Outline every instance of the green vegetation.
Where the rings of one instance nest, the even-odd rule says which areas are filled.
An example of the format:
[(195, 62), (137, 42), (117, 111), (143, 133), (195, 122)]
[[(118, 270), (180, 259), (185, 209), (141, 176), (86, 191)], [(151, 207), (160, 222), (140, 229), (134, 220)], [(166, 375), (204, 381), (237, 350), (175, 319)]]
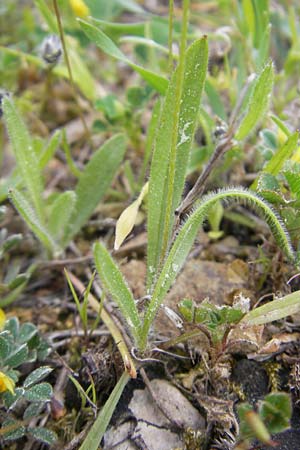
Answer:
[[(280, 353), (277, 347), (272, 354), (261, 335), (294, 339), (298, 324), (287, 325), (300, 311), (300, 291), (286, 283), (300, 268), (300, 158), (296, 115), (299, 71), (299, 7), (296, 2), (259, 0), (197, 2), (187, 0), (151, 9), (146, 1), (36, 0), (14, 12), (15, 1), (9, 0), (0, 10), (5, 30), (0, 39), (0, 72), (3, 76), (0, 104), (3, 125), (0, 130), (2, 176), (0, 182), (1, 217), (0, 248), (0, 305), (10, 314), (0, 333), (0, 410), (6, 415), (0, 433), (1, 444), (8, 440), (23, 443), (33, 438), (50, 445), (58, 441), (97, 450), (126, 384), (160, 351), (190, 361), (171, 376), (185, 379), (179, 371), (195, 371), (210, 387), (207, 396), (233, 398), (228, 383), (212, 378), (223, 363), (233, 367), (236, 353), (262, 361)], [(202, 261), (220, 244), (228, 250), (226, 238), (236, 237), (235, 261), (242, 259), (248, 269), (247, 306), (235, 299), (244, 292), (235, 292), (220, 305), (214, 298), (191, 298), (189, 290), (169, 307), (169, 292), (188, 264), (202, 229), (207, 239), (197, 254)], [(288, 427), (293, 405), (289, 394), (273, 391), (257, 402), (239, 402), (240, 434), (237, 429), (231, 441), (242, 449), (250, 448), (253, 438), (272, 445), (272, 435)], [(54, 389), (42, 380), (52, 372), (51, 363), (59, 368), (64, 360), (64, 388), (69, 381), (80, 400), (81, 407), (61, 408), (62, 427), (45, 413)], [(14, 308), (31, 297), (39, 303), (40, 290), (50, 301), (47, 324), (33, 316), (20, 326)], [(181, 335), (165, 336), (157, 317), (163, 308), (169, 308)], [(238, 336), (243, 345), (247, 332), (261, 336), (255, 351), (232, 351), (232, 336)], [(38, 360), (49, 355), (35, 323), (42, 325), (59, 356), (51, 356), (49, 366), (39, 366)], [(196, 364), (188, 349), (192, 339), (202, 334), (209, 341), (210, 349), (194, 347)], [(205, 450), (227, 432), (223, 422), (205, 440)], [(226, 265), (228, 275), (232, 256), (220, 252), (209, 257), (213, 263)], [(139, 264), (137, 272), (146, 272), (145, 280), (132, 281), (130, 262)], [(111, 369), (105, 372), (105, 355), (97, 367), (93, 354), (107, 355)], [(196, 385), (190, 384), (190, 395), (198, 399)], [(130, 247), (132, 235), (142, 238), (140, 242)], [(294, 354), (289, 359), (290, 377), (294, 369)], [(30, 421), (35, 408), (41, 420)], [(75, 301), (68, 302), (67, 284)], [(157, 336), (163, 335), (163, 344), (157, 345)], [(32, 370), (28, 375), (25, 365), (30, 362)], [(99, 414), (91, 428), (91, 423), (99, 407)], [(88, 267), (95, 264), (94, 274)]]

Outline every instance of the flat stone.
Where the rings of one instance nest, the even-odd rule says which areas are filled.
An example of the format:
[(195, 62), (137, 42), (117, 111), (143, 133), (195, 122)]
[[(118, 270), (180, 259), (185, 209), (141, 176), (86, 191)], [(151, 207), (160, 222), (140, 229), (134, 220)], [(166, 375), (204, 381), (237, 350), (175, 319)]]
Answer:
[[(189, 428), (196, 430), (204, 430), (205, 426), (205, 421), (199, 412), (178, 389), (165, 380), (157, 379), (151, 381), (151, 386), (154, 393), (160, 406), (166, 412), (166, 416), (153, 400), (147, 388), (135, 390), (128, 407), (135, 419), (135, 420), (130, 419), (126, 422), (110, 428), (105, 435), (104, 440), (105, 441), (104, 450), (109, 448), (114, 445), (117, 450), (136, 450), (135, 441), (149, 450), (171, 450), (184, 447), (183, 439), (180, 432), (174, 432), (174, 423), (183, 430)], [(172, 419), (172, 423), (168, 418)]]

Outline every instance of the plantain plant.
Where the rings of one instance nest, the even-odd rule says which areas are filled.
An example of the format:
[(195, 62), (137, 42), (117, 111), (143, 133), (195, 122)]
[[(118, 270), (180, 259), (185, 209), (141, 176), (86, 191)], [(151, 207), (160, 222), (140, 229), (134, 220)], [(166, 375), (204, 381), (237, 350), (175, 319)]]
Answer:
[[(151, 127), (152, 158), (149, 177), (136, 201), (123, 212), (118, 221), (116, 230), (115, 249), (119, 247), (133, 228), (138, 209), (143, 200), (147, 195), (147, 225), (148, 235), (147, 258), (147, 302), (142, 310), (138, 309), (136, 301), (122, 274), (110, 253), (101, 242), (95, 243), (93, 249), (95, 265), (101, 280), (105, 293), (117, 303), (132, 339), (131, 343), (142, 357), (151, 351), (150, 329), (169, 289), (175, 281), (186, 260), (195, 240), (198, 230), (216, 205), (234, 201), (248, 205), (265, 219), (279, 247), (292, 262), (297, 262), (286, 227), (276, 211), (264, 197), (252, 190), (237, 186), (229, 187), (205, 194), (208, 179), (218, 162), (226, 152), (247, 140), (255, 131), (267, 112), (272, 91), (274, 76), (273, 64), (265, 58), (267, 43), (260, 51), (256, 66), (258, 71), (249, 77), (241, 91), (229, 120), (219, 137), (214, 151), (191, 191), (183, 198), (185, 182), (188, 171), (194, 134), (204, 110), (200, 105), (203, 91), (207, 87), (206, 78), (208, 66), (208, 45), (206, 36), (196, 40), (187, 49), (187, 37), (189, 1), (184, 0), (182, 4), (183, 11), (181, 31), (180, 50), (177, 66), (171, 75), (169, 82), (161, 75), (132, 63), (100, 28), (106, 24), (95, 21), (78, 20), (88, 38), (110, 56), (128, 64), (153, 88), (164, 96), (158, 110), (156, 106), (152, 123), (156, 124), (155, 136)], [(222, 317), (226, 324), (240, 322), (245, 326), (277, 320), (299, 310), (299, 292), (294, 293), (244, 314), (234, 310), (234, 321)], [(129, 378), (129, 374), (125, 372), (96, 420), (80, 450), (96, 449), (104, 433), (117, 402)], [(169, 45), (170, 62), (172, 63), (171, 45)], [(172, 43), (172, 32), (168, 41)], [(170, 1), (170, 17), (172, 9)]]
[(51, 158), (62, 138), (62, 132), (56, 132), (46, 147), (41, 149), (30, 135), (24, 123), (11, 98), (7, 95), (3, 100), (3, 112), (15, 157), (17, 166), (13, 176), (9, 177), (5, 184), (9, 190), (9, 197), (16, 208), (28, 226), (40, 241), (50, 256), (60, 254), (89, 218), (109, 187), (116, 172), (122, 161), (126, 147), (126, 137), (122, 134), (117, 134), (104, 143), (101, 147), (94, 152), (90, 160), (79, 175), (77, 184), (74, 191), (68, 191), (52, 196), (52, 202), (48, 203), (44, 193), (45, 189), (42, 173), (44, 168)]
[[(147, 295), (150, 301), (142, 312), (138, 312), (135, 300), (122, 275), (107, 249), (99, 242), (94, 245), (94, 256), (96, 267), (105, 290), (118, 305), (124, 317), (133, 340), (133, 345), (142, 353), (151, 348), (148, 338), (151, 327), (158, 311), (169, 289), (174, 282), (184, 264), (194, 242), (198, 231), (214, 206), (219, 202), (240, 202), (254, 209), (265, 219), (279, 246), (291, 261), (295, 261), (295, 253), (290, 242), (289, 235), (279, 215), (265, 199), (253, 191), (238, 186), (225, 188), (203, 195), (208, 178), (214, 168), (217, 161), (229, 150), (249, 137), (254, 131), (266, 113), (272, 91), (274, 72), (272, 61), (267, 62), (258, 75), (252, 76), (242, 92), (226, 131), (222, 134), (206, 167), (187, 196), (182, 199), (191, 146), (199, 112), (201, 96), (204, 86), (208, 60), (208, 48), (206, 36), (196, 40), (186, 51), (186, 28), (184, 24), (187, 18), (183, 18), (180, 55), (178, 64), (171, 77), (161, 109), (153, 150), (148, 191)], [(121, 216), (118, 223), (116, 241), (119, 245), (131, 229), (134, 221), (131, 216), (136, 213), (137, 204), (130, 206)], [(288, 314), (288, 299), (283, 299), (286, 309), (281, 309), (281, 317)], [(247, 315), (242, 321), (247, 321)], [(255, 312), (259, 314), (259, 307)]]

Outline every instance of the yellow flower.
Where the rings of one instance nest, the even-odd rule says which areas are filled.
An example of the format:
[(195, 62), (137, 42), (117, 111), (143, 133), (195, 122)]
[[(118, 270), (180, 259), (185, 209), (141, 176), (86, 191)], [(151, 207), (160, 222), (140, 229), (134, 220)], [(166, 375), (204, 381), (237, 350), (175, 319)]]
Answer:
[(83, 0), (69, 0), (71, 8), (76, 16), (84, 18), (90, 15), (90, 11), (88, 7)]
[(13, 380), (8, 376), (4, 373), (0, 371), (0, 393), (7, 391), (12, 392), (10, 393), (14, 394), (14, 390), (15, 384)]
[(0, 307), (0, 332), (4, 327), (4, 325), (6, 320), (6, 316), (3, 310)]

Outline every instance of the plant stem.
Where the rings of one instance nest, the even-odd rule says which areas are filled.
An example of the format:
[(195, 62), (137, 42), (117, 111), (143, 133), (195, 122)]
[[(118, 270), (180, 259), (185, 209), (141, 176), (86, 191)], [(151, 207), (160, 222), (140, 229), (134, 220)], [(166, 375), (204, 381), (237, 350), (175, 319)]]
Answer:
[(192, 206), (195, 201), (204, 193), (208, 179), (214, 167), (219, 159), (232, 147), (233, 143), (231, 134), (230, 134), (220, 141), (210, 159), (208, 163), (198, 178), (195, 184), (191, 190), (183, 200), (180, 205), (176, 210), (176, 214), (180, 220), (183, 214), (187, 212)]
[(65, 39), (63, 27), (62, 25), (60, 13), (58, 5), (57, 0), (53, 0), (53, 5), (56, 17), (61, 41), (63, 48), (64, 53), (64, 57), (68, 72), (69, 76), (69, 80), (72, 88), (74, 98), (77, 104), (78, 108), (78, 112), (84, 128), (86, 135), (89, 136), (89, 130), (86, 122), (84, 117), (82, 113), (81, 107), (78, 101), (76, 90), (73, 77), (72, 70), (69, 58), (66, 44)]
[(167, 196), (166, 205), (165, 224), (163, 238), (162, 242), (161, 261), (163, 260), (168, 250), (170, 234), (170, 225), (173, 214), (174, 205), (173, 204), (174, 186), (176, 163), (176, 156), (179, 125), (179, 119), (183, 84), (184, 80), (185, 58), (187, 38), (187, 34), (189, 10), (189, 0), (183, 0), (183, 9), (182, 26), (180, 46), (180, 52), (176, 93), (174, 113), (174, 126), (172, 134), (172, 141), (170, 153), (170, 164), (168, 172), (168, 177)]

